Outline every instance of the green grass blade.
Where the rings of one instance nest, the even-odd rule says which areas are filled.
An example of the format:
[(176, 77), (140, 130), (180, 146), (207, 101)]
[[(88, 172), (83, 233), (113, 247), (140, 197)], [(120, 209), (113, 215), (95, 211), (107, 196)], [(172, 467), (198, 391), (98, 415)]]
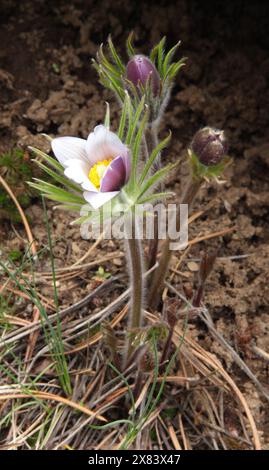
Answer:
[[(64, 346), (62, 340), (61, 321), (58, 315), (56, 324), (57, 332), (57, 345), (55, 353), (56, 367), (59, 376), (59, 380), (66, 395), (70, 396), (72, 391), (71, 382), (67, 364), (66, 357), (64, 353)], [(48, 218), (46, 206), (45, 202), (44, 197), (42, 197), (43, 209), (44, 207), (45, 221), (47, 231), (49, 250), (51, 265), (54, 296), (54, 300), (57, 316), (59, 313), (59, 308), (58, 293), (56, 283), (56, 276), (51, 234)]]

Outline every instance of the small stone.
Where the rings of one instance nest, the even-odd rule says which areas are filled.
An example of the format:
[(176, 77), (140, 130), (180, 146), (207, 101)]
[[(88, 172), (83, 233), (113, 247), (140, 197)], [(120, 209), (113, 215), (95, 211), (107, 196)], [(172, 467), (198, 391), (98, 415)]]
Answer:
[(196, 262), (192, 261), (191, 261), (187, 263), (187, 265), (190, 271), (195, 272), (199, 271), (199, 266)]
[(116, 258), (114, 259), (113, 260), (113, 264), (117, 266), (122, 266), (122, 260), (120, 258)]
[(226, 200), (224, 200), (224, 206), (227, 212), (230, 213), (232, 208), (231, 203)]

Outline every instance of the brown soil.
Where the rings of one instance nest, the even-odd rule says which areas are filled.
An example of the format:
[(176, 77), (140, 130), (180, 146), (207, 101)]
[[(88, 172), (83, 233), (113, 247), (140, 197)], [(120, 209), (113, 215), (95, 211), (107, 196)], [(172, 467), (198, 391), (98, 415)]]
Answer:
[[(234, 226), (234, 231), (221, 238), (212, 239), (194, 246), (188, 258), (199, 258), (205, 249), (218, 248), (219, 253), (214, 272), (207, 283), (206, 302), (218, 329), (235, 348), (264, 385), (268, 387), (268, 362), (256, 355), (251, 348), (252, 343), (269, 353), (268, 280), (268, 226), (269, 106), (269, 39), (268, 35), (269, 17), (266, 2), (246, 2), (242, 1), (220, 2), (176, 1), (144, 2), (102, 1), (51, 1), (21, 2), (1, 0), (0, 57), (0, 152), (6, 151), (14, 146), (24, 147), (34, 145), (48, 151), (46, 141), (39, 134), (86, 136), (93, 127), (104, 118), (104, 101), (112, 97), (98, 85), (96, 75), (90, 64), (90, 57), (94, 56), (98, 46), (111, 33), (115, 43), (121, 49), (128, 32), (133, 29), (137, 39), (137, 47), (146, 52), (162, 35), (167, 34), (169, 44), (182, 39), (181, 54), (188, 57), (187, 65), (178, 77), (163, 127), (173, 130), (173, 142), (165, 156), (166, 161), (183, 155), (195, 131), (205, 124), (225, 129), (230, 143), (230, 154), (235, 161), (227, 174), (227, 183), (220, 188), (204, 189), (195, 209), (212, 204), (191, 230), (190, 238)], [(202, 325), (195, 324), (192, 333), (205, 347), (218, 355), (228, 370), (235, 373), (254, 413), (264, 442), (268, 442), (269, 430), (269, 419), (264, 406), (253, 385), (237, 368), (217, 343), (210, 338)], [(55, 254), (58, 266), (63, 266), (68, 255), (68, 262), (72, 263), (88, 249), (88, 242), (80, 240), (79, 228), (69, 226), (70, 215), (48, 211), (53, 224), (53, 238), (57, 240)], [(41, 206), (38, 200), (28, 211), (33, 231), (40, 247), (46, 242)], [(70, 284), (60, 286), (60, 302), (66, 306), (81, 297), (92, 287), (82, 280), (70, 293)], [(5, 221), (0, 228), (2, 250), (9, 250), (18, 246), (18, 237)], [(174, 278), (179, 287), (183, 281), (187, 289), (196, 278), (195, 265), (186, 263), (180, 267), (190, 278)], [(173, 174), (168, 183), (179, 193), (184, 175)], [(106, 264), (109, 271), (117, 271), (122, 263), (120, 258)], [(102, 254), (116, 250), (112, 242), (103, 242)], [(117, 104), (112, 105), (112, 117), (117, 118)], [(97, 308), (107, 299), (96, 299)], [(23, 227), (18, 227), (19, 232), (24, 236)], [(50, 264), (44, 260), (43, 269)], [(235, 259), (239, 254), (248, 256)]]

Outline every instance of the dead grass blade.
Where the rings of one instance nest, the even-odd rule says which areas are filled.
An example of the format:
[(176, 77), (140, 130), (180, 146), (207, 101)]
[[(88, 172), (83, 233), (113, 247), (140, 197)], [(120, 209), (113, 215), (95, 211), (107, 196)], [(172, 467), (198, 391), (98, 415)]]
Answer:
[(8, 184), (0, 174), (0, 182), (16, 206), (21, 217), (26, 233), (29, 243), (30, 249), (35, 260), (37, 257), (37, 250), (35, 242), (28, 221), (24, 212), (16, 197), (14, 193)]
[[(241, 392), (233, 380), (227, 372), (223, 368), (219, 361), (212, 355), (199, 346), (187, 337), (185, 336), (186, 343), (192, 347), (192, 351), (194, 355), (207, 365), (214, 371), (222, 376), (225, 381), (230, 387), (234, 393), (245, 412), (251, 429), (252, 430), (253, 440), (255, 450), (261, 450), (261, 445), (255, 421), (246, 400)], [(173, 340), (176, 346), (177, 346), (182, 337), (183, 332), (179, 327), (175, 327), (175, 334)]]
[(22, 392), (14, 390), (10, 393), (0, 393), (0, 400), (3, 401), (17, 399), (31, 398), (32, 397), (42, 400), (55, 401), (72, 408), (94, 418), (98, 419), (98, 420), (103, 422), (107, 422), (106, 418), (90, 410), (84, 406), (64, 397), (49, 392), (35, 391), (29, 390), (27, 394)]
[(172, 442), (175, 450), (182, 450), (182, 449), (179, 442), (175, 431), (173, 426), (171, 425), (169, 425), (168, 428), (168, 432), (170, 436)]
[[(39, 335), (39, 330), (37, 330), (30, 334), (26, 351), (25, 356), (25, 360), (26, 362), (30, 360), (33, 354), (34, 349)], [(37, 307), (35, 306), (34, 305), (33, 312), (33, 316), (32, 320), (34, 323), (39, 320), (40, 314), (40, 313)]]
[(214, 238), (225, 235), (237, 229), (236, 228), (234, 225), (234, 227), (228, 228), (220, 231), (214, 232), (212, 232), (196, 238), (188, 242), (188, 246), (192, 246), (196, 244), (209, 239)]

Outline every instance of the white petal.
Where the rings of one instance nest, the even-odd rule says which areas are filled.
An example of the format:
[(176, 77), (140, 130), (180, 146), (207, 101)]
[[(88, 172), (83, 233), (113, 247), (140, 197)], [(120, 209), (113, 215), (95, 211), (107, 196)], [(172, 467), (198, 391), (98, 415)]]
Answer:
[(110, 158), (114, 158), (125, 153), (129, 149), (124, 145), (116, 134), (110, 131), (103, 125), (95, 126), (94, 132), (90, 133), (87, 140), (86, 144), (86, 148), (87, 156), (91, 164), (92, 165), (99, 161)]
[(100, 192), (96, 193), (85, 191), (83, 195), (86, 201), (90, 203), (94, 209), (97, 209), (116, 196), (119, 192), (120, 191), (108, 192)]
[(99, 192), (99, 191), (91, 181), (87, 178), (84, 182), (81, 183), (82, 188), (88, 191), (95, 192)]
[(82, 160), (87, 161), (86, 146), (86, 140), (80, 138), (70, 137), (60, 137), (52, 140), (51, 144), (53, 152), (60, 163), (65, 167), (70, 159), (78, 159)]
[(81, 184), (83, 189), (88, 189), (89, 191), (93, 191), (97, 192), (98, 191), (96, 187), (89, 181), (88, 175), (90, 167), (89, 161), (88, 163), (83, 160), (76, 159), (72, 159), (67, 162), (68, 165), (64, 171), (65, 176), (72, 180), (78, 184)]

